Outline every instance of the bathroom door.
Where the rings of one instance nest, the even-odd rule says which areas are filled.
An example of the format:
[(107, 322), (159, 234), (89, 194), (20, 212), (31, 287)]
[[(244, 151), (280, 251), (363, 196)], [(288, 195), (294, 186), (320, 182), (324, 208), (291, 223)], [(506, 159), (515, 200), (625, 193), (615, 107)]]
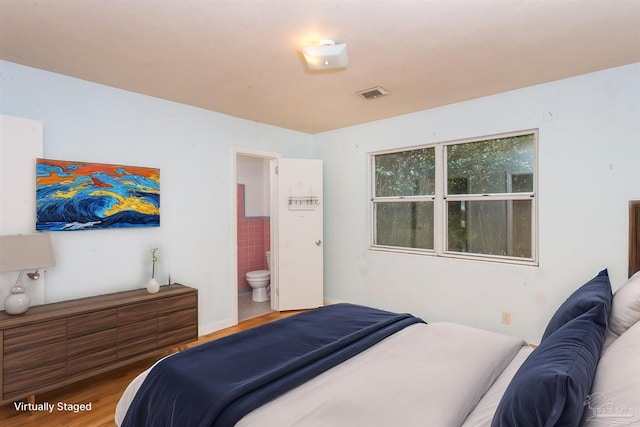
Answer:
[(280, 158), (277, 162), (276, 176), (277, 182), (277, 214), (275, 240), (276, 255), (275, 272), (276, 289), (273, 308), (280, 311), (320, 307), (323, 303), (323, 230), (322, 160)]

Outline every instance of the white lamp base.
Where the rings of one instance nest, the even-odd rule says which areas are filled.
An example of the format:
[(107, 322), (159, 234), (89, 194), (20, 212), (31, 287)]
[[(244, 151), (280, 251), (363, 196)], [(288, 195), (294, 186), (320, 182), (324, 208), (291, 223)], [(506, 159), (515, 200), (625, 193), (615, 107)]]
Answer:
[(20, 286), (13, 286), (10, 291), (11, 292), (6, 298), (4, 302), (4, 306), (6, 313), (12, 315), (21, 314), (27, 311), (30, 305), (30, 298), (28, 294), (24, 293), (24, 289)]

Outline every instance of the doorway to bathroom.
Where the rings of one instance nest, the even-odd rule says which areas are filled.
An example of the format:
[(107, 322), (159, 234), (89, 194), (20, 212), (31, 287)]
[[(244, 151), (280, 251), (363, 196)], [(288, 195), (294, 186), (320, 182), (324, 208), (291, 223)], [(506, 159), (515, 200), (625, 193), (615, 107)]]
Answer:
[[(240, 321), (273, 311), (294, 310), (323, 306), (323, 212), (322, 161), (313, 159), (293, 159), (281, 158), (279, 154), (235, 148), (233, 160), (234, 170), (233, 190), (236, 203), (232, 204), (235, 218), (233, 231), (234, 275), (232, 282), (234, 299), (233, 308), (236, 320)], [(269, 287), (260, 287), (260, 281), (265, 275), (269, 276)]]
[(237, 203), (236, 216), (237, 270), (237, 306), (238, 322), (273, 311), (270, 296), (270, 267), (268, 261), (271, 248), (271, 163), (275, 156), (268, 153), (248, 152), (236, 152), (236, 199)]

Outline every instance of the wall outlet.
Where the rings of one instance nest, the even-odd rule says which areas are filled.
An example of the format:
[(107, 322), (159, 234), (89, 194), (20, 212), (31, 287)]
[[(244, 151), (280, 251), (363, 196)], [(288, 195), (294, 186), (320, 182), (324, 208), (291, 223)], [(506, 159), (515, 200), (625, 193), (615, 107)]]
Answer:
[(509, 312), (504, 312), (503, 310), (501, 317), (502, 324), (509, 325), (511, 325), (511, 313)]

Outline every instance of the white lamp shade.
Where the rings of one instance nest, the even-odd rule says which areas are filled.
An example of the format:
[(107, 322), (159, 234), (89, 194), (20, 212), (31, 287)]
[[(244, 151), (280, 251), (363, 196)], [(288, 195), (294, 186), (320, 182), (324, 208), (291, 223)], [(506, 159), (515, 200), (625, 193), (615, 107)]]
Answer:
[(51, 237), (48, 233), (37, 233), (35, 234), (7, 235), (0, 236), (0, 272), (17, 271), (21, 270), (45, 268), (56, 266)]
[(349, 64), (347, 48), (347, 44), (331, 44), (327, 45), (313, 46), (304, 47), (301, 49), (308, 67), (311, 70), (317, 70), (341, 68), (346, 68)]

